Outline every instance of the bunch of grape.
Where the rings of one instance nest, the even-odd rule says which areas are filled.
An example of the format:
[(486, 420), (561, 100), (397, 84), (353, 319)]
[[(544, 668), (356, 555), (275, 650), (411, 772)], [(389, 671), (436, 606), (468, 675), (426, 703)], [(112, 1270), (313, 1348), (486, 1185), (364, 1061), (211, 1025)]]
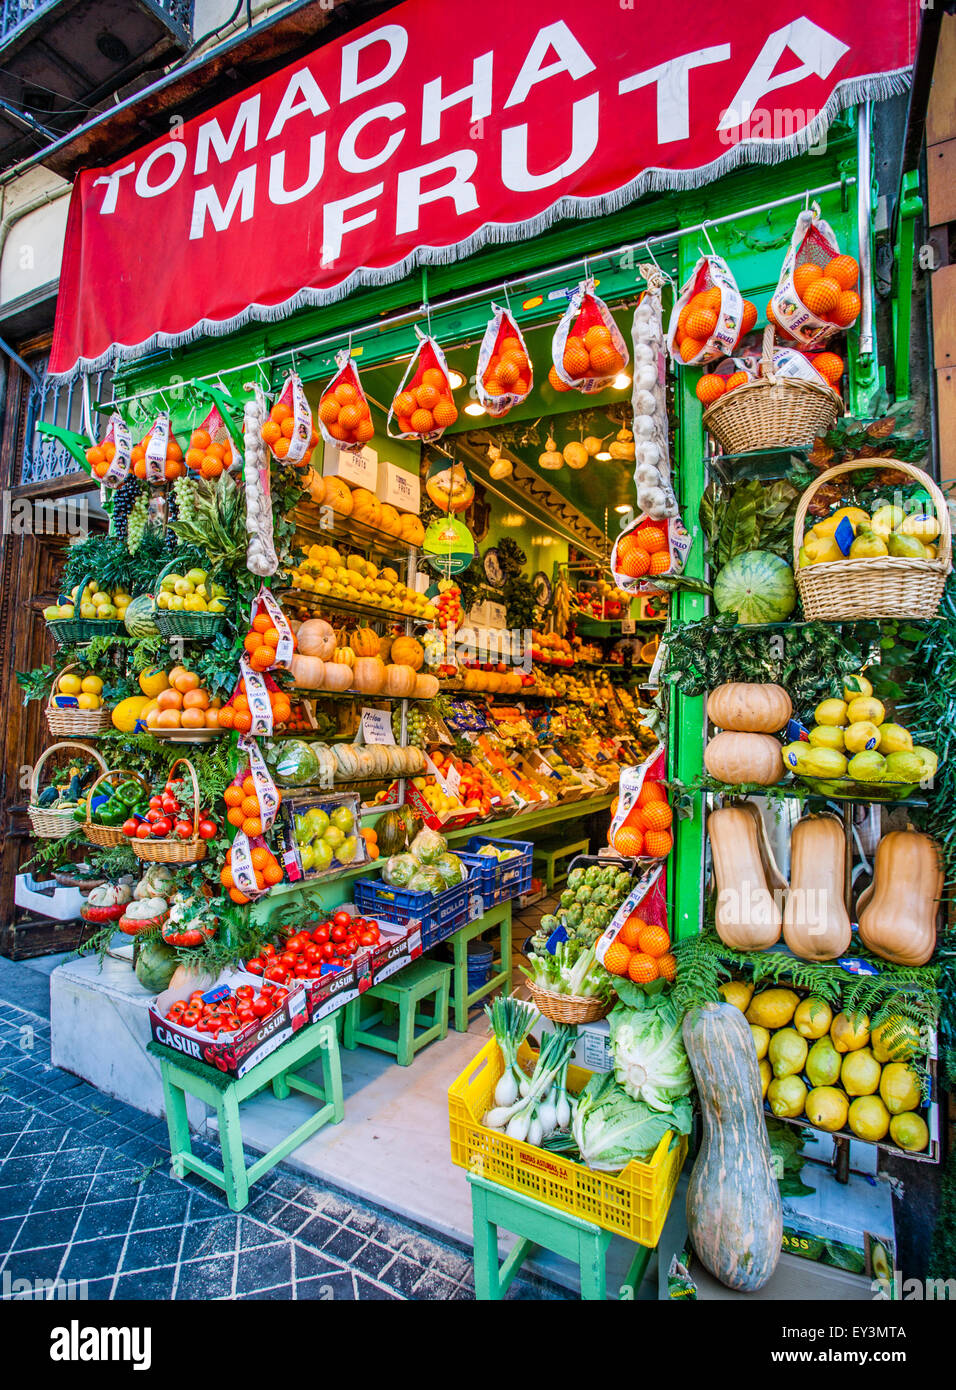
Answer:
[[(424, 747), (426, 718), (420, 707), (413, 705), (408, 708), (406, 723), (406, 743), (411, 746)], [(401, 734), (401, 707), (397, 705), (392, 714), (392, 728), (394, 737), (399, 741)]]
[(184, 522), (194, 522), (198, 520), (195, 508), (193, 488), (193, 484), (189, 478), (183, 477), (174, 481), (172, 491), (175, 496), (175, 500), (177, 511), (173, 514), (179, 516)]
[(138, 495), (129, 512), (127, 519), (127, 549), (133, 554), (138, 548), (141, 542), (145, 531), (148, 512), (148, 489), (143, 488)]
[(114, 496), (113, 517), (113, 534), (122, 539), (127, 539), (129, 518), (135, 503), (142, 490), (141, 483), (131, 472), (117, 490)]
[(164, 537), (164, 549), (171, 554), (176, 551), (179, 545), (179, 539), (169, 524), (173, 522), (179, 517), (179, 510), (177, 500), (173, 489), (168, 489), (166, 496), (166, 527)]

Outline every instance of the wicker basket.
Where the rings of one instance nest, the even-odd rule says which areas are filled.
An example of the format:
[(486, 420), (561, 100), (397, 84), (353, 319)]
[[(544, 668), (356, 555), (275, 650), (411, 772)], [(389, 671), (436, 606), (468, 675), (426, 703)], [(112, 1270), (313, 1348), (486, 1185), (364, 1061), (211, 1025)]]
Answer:
[(140, 840), (136, 839), (130, 841), (134, 854), (140, 859), (151, 862), (174, 863), (186, 863), (197, 862), (206, 857), (207, 843), (197, 834), (200, 816), (198, 780), (193, 766), (187, 758), (179, 758), (170, 766), (168, 780), (172, 779), (175, 770), (181, 763), (187, 768), (192, 784), (194, 802), (193, 813), (193, 836), (186, 840), (172, 839)]
[[(927, 474), (905, 461), (885, 458), (858, 460), (841, 464), (822, 472), (801, 497), (794, 520), (793, 559), (796, 584), (807, 620), (836, 620), (894, 618), (928, 619), (936, 615), (951, 562), (951, 527), (948, 507), (940, 490)], [(798, 568), (805, 519), (810, 501), (821, 486), (846, 473), (876, 467), (901, 471), (926, 488), (934, 504), (940, 526), (937, 559), (923, 560), (885, 556), (826, 562)]]
[[(57, 645), (72, 644), (91, 641), (95, 638), (109, 636), (124, 635), (126, 631), (124, 623), (120, 620), (104, 619), (87, 619), (77, 616), (70, 619), (47, 621), (47, 627)], [(85, 575), (78, 587), (80, 594), (87, 583), (89, 576)]]
[(136, 780), (146, 789), (148, 785), (145, 779), (139, 774), (130, 770), (120, 769), (102, 772), (96, 780), (90, 790), (87, 802), (86, 818), (82, 828), (86, 839), (99, 847), (112, 848), (129, 841), (120, 828), (95, 824), (91, 820), (91, 806), (95, 789), (106, 779), (122, 778)]
[(81, 744), (64, 741), (52, 745), (41, 755), (34, 767), (31, 779), (29, 804), (27, 809), (34, 835), (39, 838), (50, 839), (62, 839), (78, 826), (75, 816), (75, 807), (61, 808), (40, 808), (35, 804), (39, 794), (39, 783), (40, 773), (47, 759), (55, 752), (67, 749), (76, 749), (89, 759), (99, 764), (102, 771), (106, 771), (106, 762), (94, 748)]
[(186, 612), (179, 610), (160, 609), (157, 604), (162, 579), (175, 568), (177, 561), (172, 559), (157, 576), (154, 594), (154, 605), (153, 620), (163, 638), (212, 638), (221, 630), (225, 623), (226, 614), (212, 614), (205, 612)]
[(53, 701), (56, 691), (57, 684), (61, 676), (74, 669), (80, 669), (77, 662), (64, 667), (54, 678), (52, 689), (44, 712), (50, 732), (56, 737), (94, 737), (111, 727), (111, 711), (104, 707), (94, 710), (85, 710), (71, 707), (61, 708), (54, 706)]
[(543, 1015), (555, 1022), (570, 1024), (579, 1024), (596, 1021), (606, 1016), (613, 1006), (614, 1002), (556, 993), (539, 988), (529, 980), (528, 987), (538, 1011)]
[(764, 333), (760, 378), (740, 386), (722, 396), (703, 413), (703, 424), (727, 453), (735, 454), (764, 449), (811, 447), (815, 439), (829, 430), (842, 410), (842, 400), (833, 388), (791, 378), (776, 377), (773, 367), (774, 326), (768, 325)]

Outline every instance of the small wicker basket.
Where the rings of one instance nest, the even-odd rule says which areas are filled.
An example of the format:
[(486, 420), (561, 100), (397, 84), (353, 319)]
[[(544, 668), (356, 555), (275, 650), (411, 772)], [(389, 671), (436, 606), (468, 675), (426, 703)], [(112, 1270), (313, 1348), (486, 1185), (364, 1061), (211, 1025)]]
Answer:
[[(936, 615), (951, 562), (951, 526), (948, 508), (940, 489), (925, 472), (901, 460), (882, 458), (847, 462), (823, 471), (801, 497), (794, 520), (793, 559), (796, 584), (807, 620), (837, 620), (891, 618), (927, 619)], [(931, 560), (885, 556), (825, 562), (799, 568), (799, 555), (809, 503), (821, 486), (847, 473), (875, 467), (900, 471), (922, 485), (932, 498), (940, 528), (937, 559)]]
[(55, 675), (51, 691), (44, 713), (50, 732), (56, 737), (95, 737), (111, 726), (111, 711), (104, 707), (94, 710), (86, 710), (72, 707), (60, 708), (53, 704), (59, 678), (71, 670), (80, 669), (78, 663), (71, 663)]
[(556, 993), (539, 988), (532, 982), (528, 980), (528, 988), (539, 1013), (553, 1021), (568, 1024), (579, 1024), (596, 1021), (606, 1016), (613, 1006), (613, 1001), (608, 1001)]
[(773, 367), (774, 327), (769, 324), (764, 332), (760, 378), (742, 385), (723, 395), (704, 412), (703, 423), (726, 453), (735, 454), (774, 448), (810, 448), (817, 437), (826, 433), (842, 411), (842, 401), (837, 392), (831, 387), (791, 378), (777, 377)]
[(154, 606), (153, 619), (161, 635), (166, 638), (212, 638), (221, 630), (225, 622), (226, 615), (206, 612), (189, 612), (178, 610), (160, 609), (157, 602), (163, 578), (174, 569), (177, 562), (175, 558), (167, 564), (157, 576), (154, 593)]
[(117, 778), (132, 779), (140, 783), (144, 789), (149, 789), (146, 780), (139, 774), (131, 770), (120, 769), (102, 772), (91, 788), (87, 802), (86, 817), (82, 827), (86, 838), (93, 844), (106, 848), (112, 848), (129, 841), (120, 828), (94, 824), (91, 819), (91, 805), (96, 788), (105, 780)]
[(64, 740), (52, 745), (44, 751), (33, 768), (30, 785), (30, 795), (27, 809), (34, 835), (39, 838), (50, 839), (61, 839), (80, 826), (75, 817), (75, 807), (57, 808), (41, 808), (35, 804), (39, 795), (39, 781), (41, 770), (52, 753), (66, 749), (75, 749), (87, 758), (98, 764), (103, 772), (107, 770), (105, 760), (93, 747)]
[(179, 758), (171, 765), (167, 778), (171, 780), (175, 769), (181, 764), (185, 765), (191, 779), (194, 799), (193, 814), (193, 835), (187, 840), (171, 839), (141, 840), (135, 839), (130, 841), (134, 854), (140, 859), (152, 862), (173, 863), (184, 863), (197, 862), (206, 857), (207, 844), (198, 834), (200, 814), (198, 780), (192, 763), (187, 758)]
[[(76, 616), (70, 619), (60, 619), (47, 622), (47, 628), (58, 646), (90, 641), (98, 637), (122, 635), (126, 633), (125, 625), (121, 620), (107, 619), (89, 619)], [(90, 576), (85, 575), (78, 587), (80, 595)]]

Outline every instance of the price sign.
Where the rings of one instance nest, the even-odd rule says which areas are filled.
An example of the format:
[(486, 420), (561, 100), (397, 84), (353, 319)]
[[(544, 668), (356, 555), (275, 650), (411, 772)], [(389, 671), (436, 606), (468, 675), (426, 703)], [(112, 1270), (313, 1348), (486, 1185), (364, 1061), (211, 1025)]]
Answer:
[(390, 711), (373, 708), (363, 707), (361, 716), (363, 737), (366, 744), (395, 744), (395, 739), (392, 728)]
[(621, 625), (622, 634), (634, 634), (636, 631), (636, 620), (632, 618), (623, 618)]

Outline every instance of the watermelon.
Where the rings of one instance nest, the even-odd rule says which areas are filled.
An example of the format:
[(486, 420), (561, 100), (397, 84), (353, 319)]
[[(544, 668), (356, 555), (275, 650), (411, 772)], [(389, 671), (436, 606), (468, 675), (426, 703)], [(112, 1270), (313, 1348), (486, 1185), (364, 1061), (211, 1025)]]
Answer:
[(155, 635), (159, 632), (153, 617), (154, 611), (154, 602), (152, 596), (148, 594), (142, 594), (131, 600), (126, 609), (123, 621), (129, 635), (138, 638)]
[(777, 623), (786, 620), (796, 607), (796, 593), (793, 572), (785, 560), (770, 552), (756, 550), (742, 553), (731, 560), (719, 571), (713, 589), (715, 605), (720, 612), (735, 612), (741, 624)]

